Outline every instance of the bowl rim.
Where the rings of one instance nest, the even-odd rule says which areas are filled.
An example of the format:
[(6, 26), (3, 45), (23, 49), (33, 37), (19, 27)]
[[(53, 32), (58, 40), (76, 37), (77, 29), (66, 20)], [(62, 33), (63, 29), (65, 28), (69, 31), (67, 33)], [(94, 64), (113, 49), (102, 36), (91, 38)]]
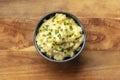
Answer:
[[(86, 40), (86, 32), (84, 26), (80, 20), (75, 16), (72, 14), (68, 12), (58, 11), (53, 11), (55, 12), (50, 12), (42, 16), (40, 20), (38, 22), (34, 30), (34, 38), (33, 42), (34, 40), (34, 45), (38, 53), (43, 57), (49, 61), (54, 62), (66, 62), (73, 60), (75, 58), (80, 54), (81, 54), (81, 53), (83, 50), (85, 46)], [(45, 19), (47, 19), (45, 18), (49, 16), (49, 18), (52, 14), (53, 15), (57, 13), (61, 13), (66, 15), (75, 20), (76, 23), (77, 21), (77, 23), (82, 29), (84, 33), (84, 38), (83, 43), (79, 51), (72, 57), (64, 60), (60, 60), (60, 61), (59, 60), (55, 60), (51, 58), (48, 57), (42, 53), (38, 47), (37, 42), (36, 44), (36, 39), (37, 31), (40, 26), (40, 23)]]

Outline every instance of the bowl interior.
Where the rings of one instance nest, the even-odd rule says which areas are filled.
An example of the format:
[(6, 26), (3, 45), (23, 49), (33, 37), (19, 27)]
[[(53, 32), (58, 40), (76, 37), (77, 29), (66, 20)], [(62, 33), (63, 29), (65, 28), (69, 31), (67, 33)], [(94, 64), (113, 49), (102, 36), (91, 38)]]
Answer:
[[(45, 58), (50, 61), (55, 62), (66, 62), (71, 60), (78, 56), (80, 54), (84, 47), (86, 38), (86, 35), (83, 24), (80, 22), (78, 18), (71, 14), (66, 12), (51, 12), (53, 13), (49, 13), (42, 17), (40, 21), (38, 23), (35, 29), (34, 34), (34, 41), (35, 47), (39, 53), (40, 54)], [(84, 36), (84, 38), (83, 43), (79, 46), (81, 47), (79, 51), (75, 52), (75, 55), (72, 57), (68, 57), (63, 60), (60, 61), (56, 60), (52, 59), (54, 58), (50, 58), (42, 53), (38, 47), (36, 40), (36, 36), (38, 32), (38, 30), (41, 25), (45, 19), (48, 19), (56, 14), (56, 13), (60, 13), (64, 14), (68, 17), (73, 18), (76, 23), (82, 28)]]

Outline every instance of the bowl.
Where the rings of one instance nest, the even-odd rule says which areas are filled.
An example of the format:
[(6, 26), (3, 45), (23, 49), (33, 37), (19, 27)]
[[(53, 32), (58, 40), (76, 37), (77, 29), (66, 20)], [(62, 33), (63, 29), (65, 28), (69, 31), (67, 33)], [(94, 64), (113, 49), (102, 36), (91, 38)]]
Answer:
[[(85, 45), (86, 39), (86, 33), (83, 25), (81, 21), (75, 16), (70, 13), (66, 12), (59, 11), (57, 12), (51, 12), (47, 14), (46, 14), (41, 18), (36, 27), (34, 31), (34, 43), (35, 47), (39, 54), (45, 58), (46, 59), (53, 62), (65, 62), (73, 60), (75, 58), (82, 52)], [(49, 19), (50, 17), (55, 15), (56, 13), (60, 13), (64, 14), (68, 17), (72, 18), (82, 29), (83, 30), (84, 38), (83, 43), (79, 46), (81, 47), (79, 51), (75, 53), (76, 54), (72, 57), (62, 60), (58, 61), (60, 60), (56, 60), (49, 57), (42, 53), (38, 47), (36, 40), (36, 36), (38, 32), (39, 27), (40, 27), (44, 20), (45, 19)]]

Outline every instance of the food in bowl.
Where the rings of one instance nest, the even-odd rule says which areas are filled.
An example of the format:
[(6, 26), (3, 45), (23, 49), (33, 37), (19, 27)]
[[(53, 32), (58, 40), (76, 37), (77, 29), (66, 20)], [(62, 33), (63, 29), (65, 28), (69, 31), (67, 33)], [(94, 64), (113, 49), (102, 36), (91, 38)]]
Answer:
[(38, 31), (35, 41), (36, 39), (36, 42), (41, 52), (50, 58), (52, 58), (59, 61), (62, 60), (63, 60), (68, 57), (72, 57), (76, 54), (75, 52), (80, 50), (80, 46), (83, 42), (84, 38), (83, 30), (82, 30), (81, 26), (80, 26), (75, 22), (73, 18), (68, 17), (64, 14), (60, 13), (56, 13), (56, 14), (48, 19), (45, 19), (43, 23), (42, 23), (38, 29)]

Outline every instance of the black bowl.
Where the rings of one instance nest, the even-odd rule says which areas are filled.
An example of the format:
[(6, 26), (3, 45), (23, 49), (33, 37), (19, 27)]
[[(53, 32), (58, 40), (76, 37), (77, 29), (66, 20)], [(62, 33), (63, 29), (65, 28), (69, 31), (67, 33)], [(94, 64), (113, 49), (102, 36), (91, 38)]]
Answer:
[[(38, 23), (35, 29), (34, 34), (34, 43), (35, 47), (37, 50), (39, 54), (40, 54), (45, 58), (50, 61), (55, 62), (66, 62), (71, 60), (77, 57), (82, 51), (85, 45), (86, 37), (86, 32), (85, 32), (83, 24), (80, 22), (78, 18), (71, 14), (67, 12), (52, 12), (50, 13), (49, 13), (42, 17)], [(39, 48), (38, 47), (37, 43), (36, 42), (36, 36), (38, 32), (38, 30), (40, 26), (43, 22), (45, 19), (49, 19), (50, 17), (55, 15), (56, 13), (60, 13), (64, 14), (68, 17), (73, 18), (76, 23), (81, 27), (82, 27), (83, 32), (84, 36), (84, 38), (83, 43), (79, 46), (81, 47), (79, 51), (75, 53), (75, 55), (73, 57), (67, 58), (63, 60), (60, 61), (50, 58), (41, 52)]]

